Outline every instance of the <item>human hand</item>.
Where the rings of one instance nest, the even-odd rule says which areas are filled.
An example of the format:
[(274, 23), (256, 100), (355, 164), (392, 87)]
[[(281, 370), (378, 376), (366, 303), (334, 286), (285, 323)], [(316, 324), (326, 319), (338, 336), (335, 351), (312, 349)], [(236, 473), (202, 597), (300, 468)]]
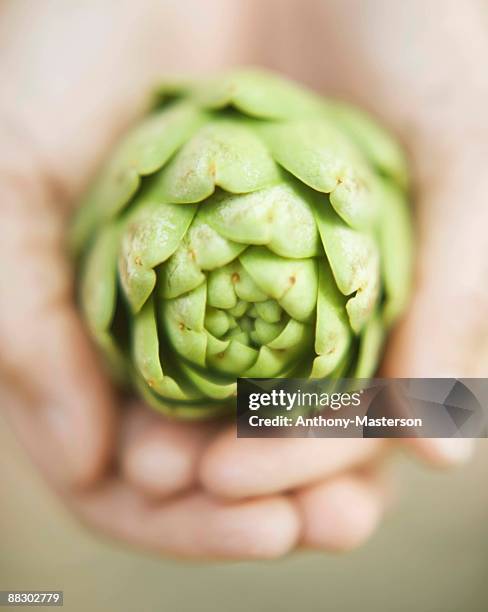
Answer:
[[(406, 315), (391, 339), (382, 370), (385, 375), (401, 377), (485, 377), (488, 369), (488, 327), (486, 321), (488, 294), (485, 282), (488, 250), (486, 241), (488, 181), (484, 167), (488, 154), (488, 123), (485, 110), (488, 104), (488, 83), (484, 72), (476, 67), (488, 54), (488, 35), (485, 4), (478, 0), (470, 0), (461, 5), (454, 0), (426, 2), (415, 0), (403, 4), (380, 0), (360, 2), (336, 0), (311, 0), (305, 4), (296, 0), (271, 0), (266, 4), (265, 17), (261, 22), (260, 53), (269, 67), (280, 70), (317, 88), (369, 109), (402, 140), (408, 151), (415, 199), (416, 243), (416, 274), (414, 295)], [(450, 445), (454, 454), (469, 456), (470, 441), (416, 440), (410, 444), (428, 460), (433, 460), (442, 445)], [(251, 0), (256, 11), (258, 0)]]
[[(156, 54), (153, 45), (147, 46), (147, 32), (156, 32), (151, 13), (134, 15), (133, 5), (117, 11), (117, 25), (112, 22), (114, 6), (80, 8), (75, 20), (54, 1), (34, 19), (35, 4), (18, 2), (15, 10), (2, 21), (8, 46), (3, 69), (17, 68), (1, 103), (5, 129), (2, 145), (0, 190), (2, 227), (0, 290), (1, 371), (6, 399), (4, 405), (15, 428), (47, 476), (74, 511), (100, 529), (136, 544), (180, 555), (242, 558), (279, 556), (301, 544), (326, 549), (348, 548), (361, 542), (375, 528), (386, 502), (372, 467), (384, 450), (384, 442), (371, 440), (286, 440), (268, 441), (236, 440), (234, 430), (222, 425), (195, 426), (170, 423), (144, 409), (114, 397), (81, 326), (72, 299), (72, 274), (63, 250), (68, 206), (88, 179), (103, 152), (130, 117), (139, 102), (133, 92), (143, 91), (151, 76), (167, 68), (162, 61), (178, 42), (174, 40)], [(206, 40), (207, 56), (201, 54), (192, 67), (216, 69), (224, 57), (231, 62), (239, 61), (242, 50), (219, 49)], [(28, 6), (31, 22), (53, 42), (18, 35), (26, 26), (21, 5)], [(219, 14), (228, 30), (224, 3), (215, 2), (212, 13), (205, 7), (210, 22)], [(86, 58), (85, 34), (90, 31), (92, 55)], [(434, 455), (449, 462), (450, 452), (440, 449)], [(71, 41), (59, 55), (60, 38)], [(164, 19), (167, 33), (173, 29)]]
[[(74, 16), (63, 11), (60, 3), (52, 3), (37, 15), (34, 3), (17, 3), (4, 10), (2, 39), (7, 41), (1, 69), (9, 84), (1, 98), (2, 140), (0, 163), (0, 213), (2, 224), (0, 291), (1, 372), (3, 408), (14, 428), (49, 481), (72, 510), (94, 527), (134, 544), (179, 555), (202, 557), (270, 557), (284, 554), (300, 543), (307, 524), (305, 542), (328, 548), (354, 545), (373, 528), (381, 511), (382, 497), (370, 476), (350, 475), (302, 490), (295, 498), (281, 493), (285, 482), (277, 483), (274, 470), (262, 473), (260, 488), (275, 488), (276, 493), (254, 494), (251, 500), (224, 501), (202, 486), (201, 458), (206, 448), (222, 447), (222, 438), (234, 435), (222, 425), (187, 425), (168, 422), (152, 412), (115, 396), (87, 339), (74, 305), (72, 271), (65, 253), (64, 242), (71, 203), (87, 181), (102, 153), (128, 120), (139, 102), (132, 91), (144, 91), (157, 67), (148, 55), (141, 63), (141, 42), (149, 25), (145, 18), (136, 28), (134, 11), (126, 6), (125, 21), (117, 10), (117, 23), (112, 23), (115, 5), (98, 11), (94, 4)], [(380, 443), (369, 441), (354, 448), (337, 446), (334, 456), (318, 471), (308, 464), (308, 480), (340, 472), (370, 459), (379, 449)], [(323, 528), (312, 508), (330, 496), (329, 519)], [(120, 64), (129, 81), (108, 77)], [(231, 458), (225, 463), (229, 475), (240, 466)], [(325, 459), (327, 452), (316, 445), (315, 462)], [(204, 476), (211, 481), (211, 455)], [(91, 33), (89, 58), (85, 42), (87, 31)], [(59, 55), (60, 39), (71, 41)], [(36, 32), (24, 31), (34, 21)], [(299, 484), (304, 477), (289, 473)]]

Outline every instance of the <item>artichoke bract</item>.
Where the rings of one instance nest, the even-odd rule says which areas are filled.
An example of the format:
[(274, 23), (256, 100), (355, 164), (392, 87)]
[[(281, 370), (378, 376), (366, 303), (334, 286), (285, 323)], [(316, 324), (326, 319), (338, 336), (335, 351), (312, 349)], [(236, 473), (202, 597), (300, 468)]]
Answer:
[(143, 121), (123, 138), (85, 198), (74, 225), (72, 239), (80, 266), (80, 299), (88, 327), (119, 380), (131, 381), (149, 404), (172, 416), (199, 419), (233, 412), (237, 377), (269, 378), (274, 377), (370, 377), (376, 370), (386, 330), (403, 310), (408, 297), (411, 272), (411, 229), (407, 197), (407, 174), (403, 152), (387, 132), (356, 108), (323, 98), (279, 76), (259, 70), (240, 70), (214, 79), (164, 84), (156, 92), (154, 105)]

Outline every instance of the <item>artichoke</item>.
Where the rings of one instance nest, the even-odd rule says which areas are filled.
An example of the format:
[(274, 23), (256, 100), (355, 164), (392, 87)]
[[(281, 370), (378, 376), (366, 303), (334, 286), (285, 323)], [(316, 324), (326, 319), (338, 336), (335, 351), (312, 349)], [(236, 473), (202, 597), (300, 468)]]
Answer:
[(144, 120), (124, 137), (83, 200), (73, 228), (72, 241), (79, 264), (80, 298), (87, 325), (119, 380), (131, 382), (151, 406), (176, 417), (197, 419), (233, 412), (237, 377), (296, 377), (303, 378), (370, 377), (377, 367), (385, 332), (404, 309), (408, 297), (411, 272), (411, 228), (406, 196), (407, 180), (405, 159), (400, 148), (386, 132), (356, 108), (321, 97), (275, 74), (257, 70), (242, 70), (207, 80), (164, 84), (155, 91), (154, 103)]

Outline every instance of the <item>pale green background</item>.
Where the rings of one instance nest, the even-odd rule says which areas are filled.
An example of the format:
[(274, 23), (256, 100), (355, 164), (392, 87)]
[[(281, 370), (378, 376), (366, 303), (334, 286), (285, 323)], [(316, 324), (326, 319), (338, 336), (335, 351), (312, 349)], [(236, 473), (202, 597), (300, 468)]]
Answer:
[(488, 607), (488, 490), (486, 479), (488, 463), (488, 442), (484, 440), (472, 466), (454, 473), (431, 473), (402, 460), (396, 463), (396, 478), (403, 493), (399, 507), (389, 515), (378, 535), (362, 550), (343, 556), (303, 553), (278, 562), (197, 565), (175, 562), (135, 553), (83, 531), (46, 488), (11, 436), (6, 426), (0, 420), (0, 473), (1, 485), (0, 518), (0, 589), (64, 589), (66, 610), (77, 612), (126, 612), (179, 611), (223, 612), (293, 610), (346, 612), (356, 610), (363, 612), (486, 612)]

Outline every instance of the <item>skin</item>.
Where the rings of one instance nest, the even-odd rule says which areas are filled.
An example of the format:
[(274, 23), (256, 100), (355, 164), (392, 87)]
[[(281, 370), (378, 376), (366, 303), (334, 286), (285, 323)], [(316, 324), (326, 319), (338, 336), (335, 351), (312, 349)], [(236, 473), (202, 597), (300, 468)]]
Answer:
[[(383, 371), (392, 376), (487, 376), (488, 350), (486, 267), (488, 246), (484, 232), (488, 225), (486, 160), (488, 91), (478, 62), (488, 55), (487, 16), (480, 2), (413, 1), (404, 6), (386, 0), (303, 2), (297, 0), (180, 2), (89, 1), (73, 5), (54, 0), (42, 2), (19, 0), (3, 3), (0, 12), (1, 53), (0, 136), (0, 388), (1, 408), (50, 484), (77, 515), (91, 527), (129, 543), (172, 555), (197, 558), (275, 558), (302, 546), (331, 551), (350, 550), (366, 540), (380, 522), (389, 498), (379, 474), (394, 445), (381, 440), (237, 440), (232, 426), (215, 424), (197, 426), (169, 422), (140, 405), (119, 398), (106, 380), (73, 302), (73, 273), (64, 248), (66, 225), (75, 202), (118, 134), (136, 116), (149, 83), (162, 73), (215, 71), (228, 65), (257, 63), (281, 70), (320, 90), (346, 97), (371, 109), (403, 140), (411, 156), (415, 187), (418, 234), (418, 266), (415, 294), (408, 315), (398, 328), (388, 348)], [(404, 443), (431, 465), (453, 466), (469, 458), (471, 443), (463, 440), (423, 440)]]

